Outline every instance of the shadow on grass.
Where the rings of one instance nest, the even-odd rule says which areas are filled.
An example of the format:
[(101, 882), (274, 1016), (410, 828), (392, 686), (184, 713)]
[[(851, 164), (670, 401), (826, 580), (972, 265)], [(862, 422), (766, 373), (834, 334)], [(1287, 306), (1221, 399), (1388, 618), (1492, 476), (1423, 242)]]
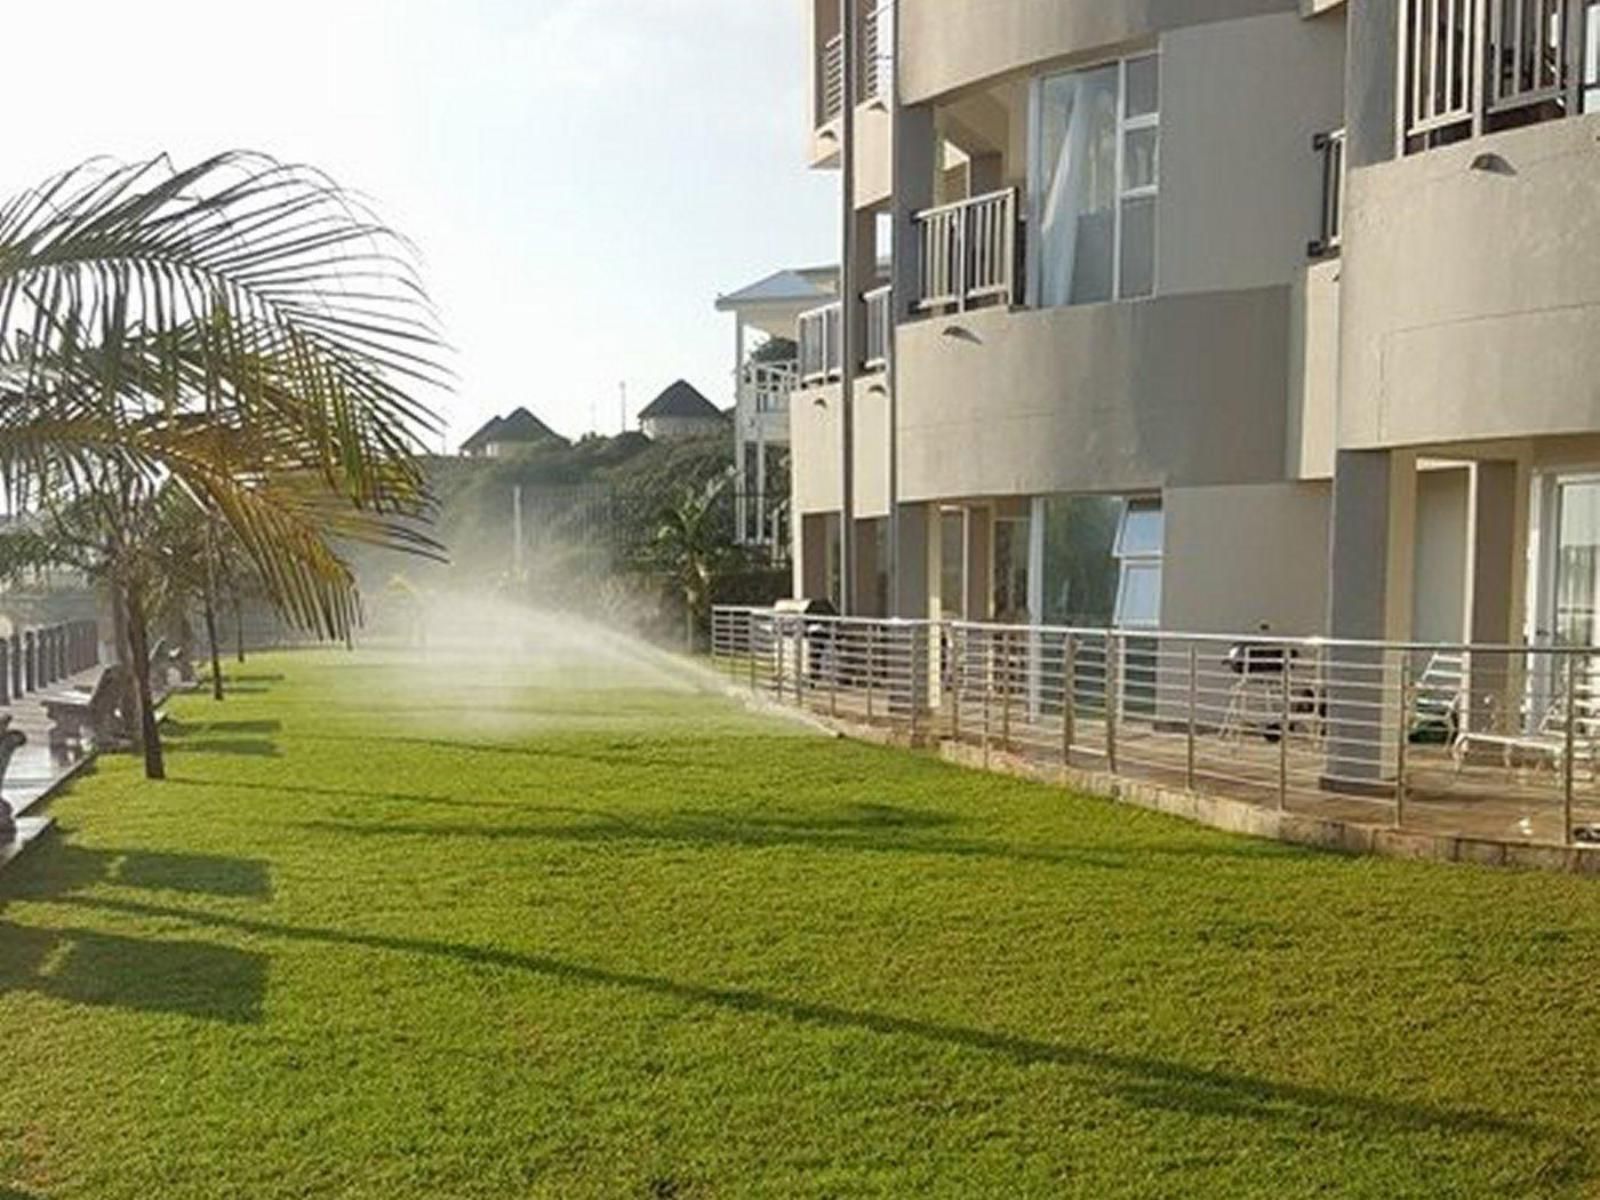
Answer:
[(276, 742), (267, 738), (213, 737), (202, 735), (178, 734), (167, 743), (166, 750), (175, 756), (212, 755), (264, 758), (280, 757), (281, 752)]
[(168, 720), (167, 726), (173, 737), (203, 736), (214, 734), (239, 734), (263, 736), (282, 732), (282, 721), (262, 718), (262, 720), (234, 720), (189, 722)]
[(221, 780), (168, 775), (165, 784), (186, 787), (199, 787), (211, 790), (236, 790), (268, 792), (283, 796), (313, 796), (333, 799), (360, 800), (480, 810), (515, 811), (515, 802), (477, 801), (425, 793), (416, 793), (360, 788), (344, 788), (308, 785), (297, 782), (270, 784), (231, 779)]
[(51, 839), (7, 870), (0, 892), (0, 900), (51, 898), (101, 885), (122, 886), (144, 890), (240, 899), (270, 899), (272, 892), (269, 864), (262, 860), (198, 854), (144, 850), (90, 849)]
[(40, 929), (0, 921), (0, 992), (26, 992), (68, 1002), (146, 1013), (167, 1013), (236, 1024), (260, 1022), (269, 960), (263, 955), (214, 944), (125, 937), (95, 930), (63, 928)]
[(566, 983), (623, 989), (735, 1012), (960, 1048), (1027, 1066), (1050, 1065), (1081, 1073), (1089, 1085), (1134, 1107), (1182, 1111), (1198, 1116), (1242, 1116), (1296, 1126), (1304, 1133), (1323, 1133), (1334, 1127), (1367, 1135), (1376, 1130), (1434, 1136), (1442, 1132), (1492, 1135), (1562, 1147), (1560, 1170), (1575, 1177), (1587, 1164), (1584, 1149), (1564, 1132), (1527, 1120), (1504, 1117), (1481, 1109), (1359, 1095), (1337, 1089), (1268, 1079), (1156, 1057), (779, 996), (751, 989), (722, 987), (573, 962), (549, 956), (409, 937), (303, 927), (141, 903), (85, 897), (64, 901), (90, 910), (190, 922), (198, 926), (290, 941), (359, 948), (515, 972)]
[(663, 844), (709, 848), (761, 849), (789, 847), (834, 851), (928, 855), (1115, 870), (1152, 865), (1169, 858), (1257, 861), (1294, 854), (1292, 849), (1269, 843), (1233, 843), (1222, 841), (1210, 845), (1138, 844), (1124, 848), (1093, 846), (1023, 848), (1000, 841), (984, 841), (945, 836), (940, 832), (963, 823), (948, 815), (886, 805), (862, 805), (851, 814), (829, 819), (762, 817), (731, 818), (712, 813), (682, 812), (651, 820), (630, 820), (594, 810), (542, 808), (544, 812), (565, 812), (590, 819), (570, 824), (371, 823), (329, 820), (307, 821), (299, 827), (320, 833), (365, 838), (475, 838), (490, 842), (519, 840), (589, 844)]

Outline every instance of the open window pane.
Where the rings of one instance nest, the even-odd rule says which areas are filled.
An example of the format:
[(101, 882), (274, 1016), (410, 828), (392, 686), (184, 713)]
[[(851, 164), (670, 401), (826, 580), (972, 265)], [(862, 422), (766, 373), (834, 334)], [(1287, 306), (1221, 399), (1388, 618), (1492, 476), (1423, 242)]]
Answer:
[(1163, 552), (1164, 529), (1162, 509), (1158, 500), (1130, 501), (1123, 514), (1114, 551), (1119, 558), (1159, 555)]

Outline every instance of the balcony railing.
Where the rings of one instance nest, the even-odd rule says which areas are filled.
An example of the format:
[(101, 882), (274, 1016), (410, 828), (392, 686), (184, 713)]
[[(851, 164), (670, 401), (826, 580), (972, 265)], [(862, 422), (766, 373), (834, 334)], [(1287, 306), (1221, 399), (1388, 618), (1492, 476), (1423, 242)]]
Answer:
[(842, 363), (841, 326), (842, 306), (837, 302), (803, 313), (798, 320), (799, 362), (799, 376), (802, 385), (812, 385), (839, 378)]
[(782, 413), (788, 411), (790, 393), (799, 386), (800, 372), (798, 360), (778, 362), (755, 362), (744, 364), (742, 385), (744, 395), (751, 398), (756, 413)]
[(1593, 19), (1584, 0), (1405, 0), (1401, 33), (1405, 150), (1411, 152), (1500, 129), (1576, 114), (1582, 110), (1586, 79), (1595, 78), (1597, 65), (1586, 26)]
[(1017, 189), (1007, 189), (919, 212), (915, 218), (921, 232), (920, 294), (916, 306), (920, 311), (948, 308), (960, 310), (984, 302), (1013, 303), (1019, 295)]
[(844, 97), (844, 60), (842, 35), (836, 34), (825, 43), (822, 54), (818, 92), (819, 103), (818, 126), (827, 125), (842, 113)]
[(1313, 149), (1321, 158), (1322, 188), (1319, 237), (1308, 245), (1308, 252), (1313, 259), (1337, 254), (1341, 245), (1345, 179), (1345, 130), (1340, 129), (1324, 134), (1319, 134), (1313, 140)]
[(863, 295), (866, 312), (866, 351), (863, 365), (869, 371), (883, 370), (887, 364), (892, 326), (892, 287), (884, 286)]
[(892, 56), (894, 49), (893, 4), (885, 1), (864, 15), (859, 96), (863, 103), (886, 99), (890, 90)]

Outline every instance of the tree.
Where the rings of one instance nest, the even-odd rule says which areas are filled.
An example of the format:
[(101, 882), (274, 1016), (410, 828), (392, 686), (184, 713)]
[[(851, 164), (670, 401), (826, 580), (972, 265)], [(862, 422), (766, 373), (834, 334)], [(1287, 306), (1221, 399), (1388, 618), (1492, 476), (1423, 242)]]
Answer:
[[(0, 466), (17, 507), (54, 514), (87, 501), (96, 505), (104, 572), (135, 663), (146, 659), (154, 588), (147, 526), (157, 494), (174, 488), (236, 537), (278, 610), (298, 626), (329, 638), (347, 637), (360, 612), (356, 581), (339, 548), (352, 540), (418, 553), (440, 553), (425, 525), (432, 510), (418, 459), (437, 422), (426, 397), (450, 385), (442, 341), (407, 244), (321, 174), (250, 154), (224, 154), (180, 171), (163, 158), (127, 167), (88, 162), (0, 205)], [(147, 776), (164, 774), (146, 671), (135, 670)]]
[(697, 628), (710, 604), (712, 580), (732, 550), (717, 523), (720, 516), (718, 502), (726, 488), (727, 476), (722, 476), (698, 488), (686, 486), (662, 512), (655, 532), (654, 549), (658, 563), (671, 576), (682, 595), (685, 611), (686, 646), (692, 652), (695, 647)]

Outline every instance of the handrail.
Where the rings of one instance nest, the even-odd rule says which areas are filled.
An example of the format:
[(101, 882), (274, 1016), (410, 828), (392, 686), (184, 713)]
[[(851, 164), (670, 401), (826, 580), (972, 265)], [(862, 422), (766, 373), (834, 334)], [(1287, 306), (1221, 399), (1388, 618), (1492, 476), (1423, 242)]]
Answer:
[(839, 376), (842, 366), (842, 348), (840, 340), (842, 313), (842, 303), (835, 301), (801, 313), (797, 321), (799, 349), (799, 375), (802, 386), (825, 382)]
[(1019, 293), (1018, 244), (1018, 189), (1008, 188), (915, 212), (913, 220), (920, 229), (920, 293), (915, 304), (918, 312), (944, 308), (964, 309), (972, 304), (990, 301), (1014, 303)]
[[(1511, 645), (1284, 636), (1258, 631), (1238, 635), (912, 618), (838, 617), (755, 607), (716, 606), (712, 612), (713, 656), (736, 680), (794, 707), (885, 730), (916, 745), (932, 739), (988, 761), (996, 753), (1052, 770), (1076, 768), (1190, 793), (1218, 790), (1240, 803), (1316, 815), (1319, 802), (1338, 801), (1327, 813), (1344, 821), (1352, 793), (1380, 806), (1358, 821), (1429, 834), (1573, 846), (1600, 838), (1597, 827), (1576, 822), (1577, 783), (1600, 774), (1600, 647)], [(1485, 797), (1516, 801), (1524, 815), (1515, 834), (1472, 815)]]
[(1322, 176), (1320, 224), (1319, 236), (1308, 244), (1308, 255), (1314, 258), (1327, 257), (1337, 252), (1341, 246), (1346, 172), (1345, 161), (1346, 131), (1341, 128), (1313, 137), (1313, 151), (1320, 156)]

